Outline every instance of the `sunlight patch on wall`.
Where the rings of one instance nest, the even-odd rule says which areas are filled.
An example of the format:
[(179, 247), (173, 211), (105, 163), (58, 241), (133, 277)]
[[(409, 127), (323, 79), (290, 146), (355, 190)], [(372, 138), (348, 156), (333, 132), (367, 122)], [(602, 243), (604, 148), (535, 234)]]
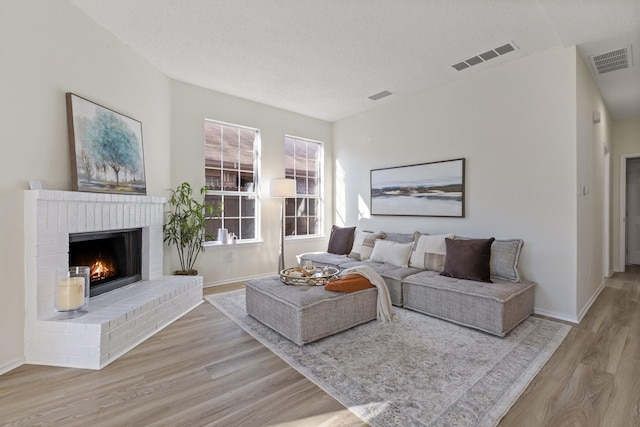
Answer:
[(346, 196), (345, 191), (345, 172), (339, 161), (336, 160), (335, 169), (335, 177), (334, 184), (335, 188), (334, 195), (335, 216), (334, 223), (343, 227), (346, 223)]
[(358, 220), (359, 220), (363, 218), (370, 218), (370, 211), (369, 206), (368, 206), (366, 201), (363, 199), (362, 195), (358, 195)]

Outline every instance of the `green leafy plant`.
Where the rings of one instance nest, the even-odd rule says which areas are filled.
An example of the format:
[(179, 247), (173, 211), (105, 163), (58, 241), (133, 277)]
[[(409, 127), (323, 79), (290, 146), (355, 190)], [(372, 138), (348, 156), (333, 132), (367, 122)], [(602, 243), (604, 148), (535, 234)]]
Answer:
[[(169, 190), (171, 195), (168, 201), (169, 208), (167, 214), (166, 222), (163, 227), (164, 241), (176, 246), (182, 271), (175, 273), (188, 274), (198, 274), (193, 268), (200, 252), (204, 251), (203, 244), (210, 234), (206, 232), (207, 219), (220, 214), (222, 208), (219, 204), (216, 210), (213, 206), (196, 200), (191, 186), (188, 182), (183, 182), (174, 190)], [(206, 187), (202, 187), (199, 192), (204, 198)]]

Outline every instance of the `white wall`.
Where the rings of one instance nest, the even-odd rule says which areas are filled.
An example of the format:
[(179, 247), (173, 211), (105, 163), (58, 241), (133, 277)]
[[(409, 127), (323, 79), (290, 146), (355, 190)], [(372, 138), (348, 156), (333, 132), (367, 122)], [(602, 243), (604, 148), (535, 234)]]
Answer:
[(520, 266), (523, 277), (538, 283), (535, 306), (537, 311), (569, 318), (576, 318), (576, 204), (576, 48), (554, 48), (470, 76), (411, 98), (398, 101), (336, 123), (334, 129), (336, 220), (353, 225), (366, 213), (369, 205), (369, 173), (371, 169), (466, 157), (466, 218), (392, 217), (376, 217), (386, 229), (410, 232), (416, 229), (432, 233), (451, 232), (467, 236), (506, 238), (519, 237), (525, 240)]
[[(195, 189), (204, 186), (204, 118), (211, 119), (259, 129), (261, 134), (261, 171), (262, 215), (261, 224), (263, 243), (209, 248), (197, 259), (196, 268), (204, 277), (205, 285), (241, 280), (277, 271), (278, 260), (280, 200), (268, 198), (268, 186), (270, 178), (284, 178), (284, 138), (287, 134), (323, 142), (325, 154), (325, 192), (328, 196), (325, 205), (325, 217), (330, 219), (333, 207), (331, 201), (332, 175), (332, 127), (330, 123), (176, 81), (171, 81), (172, 119), (171, 183), (173, 188), (184, 181), (189, 181)], [(324, 223), (325, 237), (318, 239), (288, 239), (285, 243), (286, 266), (295, 265), (295, 254), (326, 248), (327, 237), (332, 224), (329, 220)], [(172, 269), (178, 269), (177, 255), (172, 247), (173, 258)]]
[(2, 75), (0, 82), (0, 115), (3, 119), (0, 128), (0, 140), (4, 157), (3, 166), (0, 170), (0, 224), (0, 269), (3, 273), (0, 283), (3, 295), (0, 299), (0, 373), (22, 362), (24, 350), (24, 269), (31, 267), (24, 265), (23, 192), (31, 179), (41, 180), (45, 189), (71, 190), (71, 178), (65, 97), (65, 92), (72, 92), (142, 121), (148, 195), (165, 195), (164, 189), (169, 187), (170, 147), (170, 129), (169, 80), (66, 1), (30, 0), (1, 0), (0, 5), (0, 52)]
[(613, 122), (613, 137), (612, 152), (611, 156), (613, 165), (612, 170), (612, 195), (612, 213), (611, 217), (613, 225), (612, 229), (613, 241), (613, 265), (615, 270), (620, 271), (619, 264), (623, 261), (624, 253), (620, 254), (620, 220), (621, 216), (620, 211), (620, 168), (621, 156), (630, 155), (636, 155), (640, 156), (640, 117), (636, 118), (628, 119)]
[[(606, 247), (611, 243), (605, 241), (604, 225), (605, 202), (604, 181), (605, 144), (610, 144), (612, 137), (612, 120), (582, 58), (576, 55), (577, 95), (576, 103), (577, 109), (576, 125), (577, 133), (577, 253), (577, 311), (580, 318), (585, 313), (604, 281), (604, 276), (609, 273), (603, 270)], [(593, 123), (593, 112), (600, 112), (600, 123)]]

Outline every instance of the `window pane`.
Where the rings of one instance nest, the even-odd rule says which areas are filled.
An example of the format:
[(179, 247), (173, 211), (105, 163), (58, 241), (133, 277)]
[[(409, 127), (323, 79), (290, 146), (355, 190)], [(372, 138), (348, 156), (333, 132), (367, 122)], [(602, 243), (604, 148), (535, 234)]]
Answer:
[(319, 227), (320, 222), (318, 217), (309, 217), (309, 224), (308, 222), (309, 228), (309, 234), (319, 234), (320, 232), (320, 225)]
[(306, 161), (307, 155), (307, 142), (305, 141), (300, 140), (296, 140), (295, 145), (295, 156), (297, 160), (301, 160)]
[(237, 172), (227, 171), (223, 171), (223, 187), (222, 189), (226, 191), (237, 191), (238, 181), (238, 174)]
[(221, 189), (221, 181), (222, 183), (221, 175), (221, 171), (218, 169), (205, 169), (205, 185), (213, 190), (217, 190)]
[(316, 143), (308, 143), (307, 148), (307, 157), (309, 161), (310, 164), (316, 162), (320, 161), (320, 145)]
[(255, 217), (256, 215), (256, 210), (255, 208), (256, 202), (254, 197), (242, 197), (241, 200), (242, 206), (241, 204), (241, 209), (242, 217)]
[(297, 235), (307, 235), (308, 233), (307, 227), (308, 219), (305, 217), (301, 217), (297, 218)]
[[(205, 133), (206, 149), (212, 150), (210, 151), (215, 154), (212, 158), (218, 158), (220, 149), (222, 142), (221, 135), (222, 129), (220, 125), (218, 124), (206, 121), (205, 124)], [(207, 153), (205, 150), (205, 156)]]
[(207, 241), (216, 240), (217, 238), (217, 230), (222, 227), (222, 220), (220, 219), (209, 219), (207, 222), (206, 234), (207, 233), (206, 239)]
[(245, 152), (251, 153), (253, 159), (253, 145), (256, 139), (256, 132), (252, 130), (248, 129), (240, 129), (240, 149)]
[(285, 216), (289, 217), (290, 216), (295, 216), (296, 210), (296, 199), (292, 198), (286, 198), (285, 203)]
[(285, 223), (285, 234), (286, 236), (290, 236), (295, 235), (295, 218), (286, 218)]
[(238, 218), (240, 215), (239, 196), (230, 196), (226, 195), (224, 198), (224, 216), (225, 220), (228, 218)]
[(313, 177), (309, 177), (308, 180), (308, 194), (313, 195), (319, 195), (318, 180)]
[(255, 232), (255, 228), (256, 230), (255, 223), (256, 225), (255, 219), (251, 218), (243, 218), (241, 221), (241, 233), (238, 238), (245, 239), (256, 239)]
[(236, 236), (240, 235), (240, 220), (238, 219), (231, 219), (229, 220), (225, 219), (224, 224), (224, 228), (228, 228), (228, 235), (230, 236), (233, 234), (237, 235)]
[(314, 198), (310, 198), (308, 201), (308, 214), (311, 216), (316, 216), (319, 214), (318, 209), (319, 200)]
[(295, 167), (294, 148), (294, 144), (293, 140), (286, 139), (285, 145), (285, 177), (289, 178), (293, 178), (295, 175)]
[(301, 195), (306, 194), (307, 194), (307, 181), (306, 177), (297, 177), (296, 180), (296, 193)]
[(238, 128), (231, 126), (226, 125), (222, 125), (222, 138), (223, 144), (225, 148), (231, 148), (235, 147), (237, 150), (238, 144)]
[(255, 168), (254, 167), (254, 156), (253, 152), (240, 151), (240, 163), (239, 168), (242, 172), (243, 171), (253, 172)]
[(221, 168), (222, 150), (221, 126), (217, 124), (209, 122), (205, 122), (205, 166), (208, 167)]
[(206, 195), (205, 198), (205, 204), (213, 207), (213, 212), (211, 213), (207, 212), (207, 217), (216, 216), (220, 216), (218, 211), (218, 207), (222, 202), (222, 196), (218, 195)]
[(255, 191), (254, 180), (254, 176), (253, 171), (249, 172), (241, 172), (240, 175), (240, 191), (246, 191), (253, 192)]
[(308, 214), (307, 211), (307, 199), (305, 198), (298, 198), (296, 201), (296, 216), (305, 216)]

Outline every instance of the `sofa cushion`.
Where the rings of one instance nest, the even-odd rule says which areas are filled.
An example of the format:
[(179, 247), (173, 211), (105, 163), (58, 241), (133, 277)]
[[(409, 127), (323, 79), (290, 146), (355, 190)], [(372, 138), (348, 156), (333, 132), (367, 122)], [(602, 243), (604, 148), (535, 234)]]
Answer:
[(325, 286), (325, 290), (329, 291), (344, 292), (355, 292), (374, 287), (369, 280), (365, 277), (359, 274), (348, 274), (344, 276), (334, 280), (329, 281)]
[(491, 246), (495, 239), (453, 239), (445, 238), (446, 252), (444, 269), (440, 274), (444, 276), (477, 281), (482, 282), (491, 282), (490, 273)]
[(382, 239), (385, 237), (384, 233), (380, 233), (368, 232), (357, 229), (356, 230), (352, 249), (348, 256), (359, 261), (364, 261), (369, 259), (371, 255), (376, 239)]
[(431, 270), (439, 272), (443, 271), (446, 251), (446, 247), (445, 238), (454, 239), (454, 234), (432, 235), (428, 235), (416, 233), (416, 240), (415, 247), (410, 258), (409, 266), (426, 270)]
[(403, 280), (403, 307), (460, 324), (482, 330), (502, 337), (532, 313), (534, 304), (534, 283), (523, 281), (519, 283), (515, 283), (499, 279), (491, 283), (481, 282), (445, 277), (431, 271), (423, 271), (407, 277)]
[(400, 243), (383, 240), (376, 240), (369, 262), (381, 262), (390, 264), (401, 267), (408, 267), (409, 258), (413, 247), (413, 243)]
[[(402, 306), (402, 280), (406, 277), (420, 272), (422, 270), (410, 267), (406, 268), (400, 267), (390, 264), (366, 261), (353, 261), (341, 264), (339, 268), (345, 269), (357, 266), (366, 265), (368, 266), (378, 273), (384, 280), (387, 285), (391, 298), (393, 304), (397, 306)], [(432, 272), (434, 274), (438, 273)]]
[(350, 253), (353, 245), (355, 231), (356, 227), (339, 227), (333, 224), (331, 231), (327, 252), (339, 255), (346, 255)]
[(514, 282), (520, 282), (521, 279), (519, 274), (518, 267), (519, 258), (523, 244), (523, 240), (519, 239), (512, 239), (508, 240), (495, 240), (491, 247), (491, 257), (490, 264), (491, 276), (497, 278)]

